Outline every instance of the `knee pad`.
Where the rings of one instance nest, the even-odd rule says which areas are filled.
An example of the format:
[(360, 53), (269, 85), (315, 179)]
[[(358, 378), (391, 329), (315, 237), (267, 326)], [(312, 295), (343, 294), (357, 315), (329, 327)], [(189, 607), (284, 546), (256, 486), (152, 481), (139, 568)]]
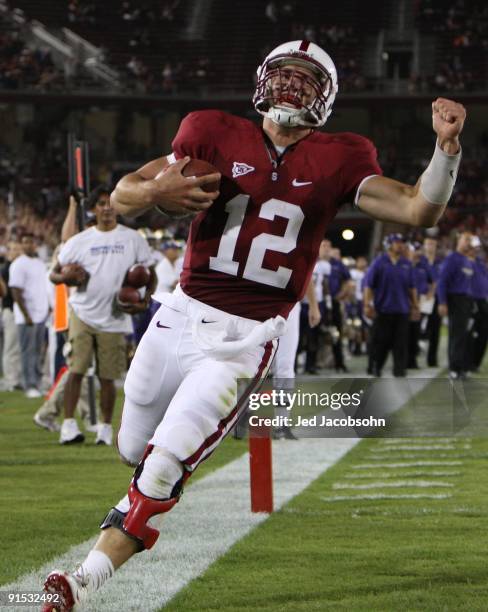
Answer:
[(163, 449), (149, 445), (144, 456), (136, 470), (128, 491), (130, 506), (127, 514), (113, 507), (100, 526), (102, 530), (109, 527), (116, 527), (139, 543), (140, 550), (152, 548), (159, 536), (159, 531), (147, 524), (152, 517), (168, 512), (178, 502), (182, 492), (183, 484), (188, 474), (183, 477), (183, 468), (180, 462), (172, 455)]
[(144, 456), (145, 449), (147, 448), (147, 442), (134, 436), (129, 435), (125, 432), (121, 433), (120, 429), (116, 437), (116, 447), (121, 461), (125, 464), (134, 468), (138, 466)]

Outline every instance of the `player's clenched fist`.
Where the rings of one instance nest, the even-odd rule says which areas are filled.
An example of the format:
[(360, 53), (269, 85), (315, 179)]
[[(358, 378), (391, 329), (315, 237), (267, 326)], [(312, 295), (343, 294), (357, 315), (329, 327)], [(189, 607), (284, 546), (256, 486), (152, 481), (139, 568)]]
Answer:
[(447, 154), (455, 154), (459, 149), (458, 137), (462, 130), (466, 116), (466, 110), (463, 105), (448, 99), (442, 98), (438, 98), (432, 103), (433, 121), (433, 128), (438, 136), (439, 145)]

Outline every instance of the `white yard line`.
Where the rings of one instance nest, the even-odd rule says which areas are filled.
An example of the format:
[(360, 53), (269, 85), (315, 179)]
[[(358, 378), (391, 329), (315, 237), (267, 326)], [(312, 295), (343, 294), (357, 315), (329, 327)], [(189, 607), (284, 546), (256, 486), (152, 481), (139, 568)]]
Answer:
[(371, 463), (357, 464), (351, 467), (355, 469), (377, 469), (382, 468), (391, 469), (407, 467), (411, 467), (442, 466), (440, 467), (449, 466), (459, 466), (463, 465), (462, 461), (405, 461), (407, 462), (383, 463)]
[[(461, 471), (451, 471), (439, 470), (435, 471), (419, 470), (417, 471), (385, 473), (381, 474), (381, 477), (390, 479), (399, 478), (407, 478), (424, 476), (429, 477), (450, 477), (463, 475)], [(378, 478), (378, 472), (359, 472), (357, 473), (350, 473), (343, 475), (343, 478), (348, 479), (367, 479)]]
[(458, 442), (462, 442), (464, 443), (472, 441), (470, 438), (456, 438), (454, 437), (444, 438), (432, 436), (424, 436), (426, 437), (404, 438), (395, 438), (385, 439), (381, 441), (381, 445), (400, 445), (408, 443), (421, 444), (421, 443), (432, 444), (450, 444)]
[(435, 480), (391, 480), (386, 482), (382, 481), (373, 482), (369, 482), (366, 484), (356, 484), (349, 482), (338, 482), (331, 486), (334, 490), (345, 489), (357, 490), (358, 491), (369, 489), (395, 489), (405, 487), (412, 489), (427, 489), (430, 487), (453, 487), (454, 485), (449, 482), (443, 482)]
[(447, 499), (453, 496), (450, 494), (368, 494), (370, 495), (344, 496), (339, 496), (322, 497), (321, 499), (325, 502), (350, 501), (392, 500), (409, 499)]
[(459, 453), (455, 452), (445, 453), (427, 451), (425, 452), (412, 452), (410, 453), (405, 451), (399, 452), (393, 457), (389, 456), (374, 454), (373, 449), (368, 456), (367, 459), (372, 461), (399, 460), (434, 459), (438, 460), (449, 459), (462, 459), (466, 457), (466, 453), (464, 452)]
[(417, 450), (422, 451), (445, 450), (456, 450), (460, 448), (458, 446), (450, 445), (428, 445), (417, 444), (413, 445), (407, 445), (385, 446), (378, 445), (378, 447), (374, 449), (374, 452), (381, 453), (391, 453), (400, 451), (404, 450), (408, 451)]
[(399, 480), (397, 481), (377, 481), (365, 484), (347, 483), (335, 483), (332, 488), (335, 490), (363, 490), (383, 488), (400, 488), (404, 487), (409, 488), (419, 488), (442, 487), (451, 488), (455, 485), (451, 483), (439, 481), (407, 480)]

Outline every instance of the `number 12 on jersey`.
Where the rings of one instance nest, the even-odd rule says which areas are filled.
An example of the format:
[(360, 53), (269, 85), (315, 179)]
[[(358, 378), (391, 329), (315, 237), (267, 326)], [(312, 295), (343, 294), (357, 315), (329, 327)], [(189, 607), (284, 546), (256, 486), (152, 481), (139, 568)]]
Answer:
[[(288, 283), (292, 273), (291, 269), (281, 266), (276, 270), (270, 270), (262, 267), (266, 251), (271, 251), (288, 254), (296, 248), (297, 238), (304, 219), (304, 214), (299, 206), (277, 199), (272, 198), (262, 204), (259, 213), (260, 218), (272, 220), (277, 216), (282, 217), (288, 220), (284, 236), (278, 236), (266, 233), (262, 233), (255, 237), (252, 241), (242, 277), (249, 280), (279, 288), (284, 289)], [(238, 275), (239, 262), (234, 260), (235, 250), (250, 197), (249, 195), (239, 194), (226, 203), (225, 210), (229, 214), (218, 249), (217, 255), (210, 258), (209, 265), (210, 269), (234, 276)]]

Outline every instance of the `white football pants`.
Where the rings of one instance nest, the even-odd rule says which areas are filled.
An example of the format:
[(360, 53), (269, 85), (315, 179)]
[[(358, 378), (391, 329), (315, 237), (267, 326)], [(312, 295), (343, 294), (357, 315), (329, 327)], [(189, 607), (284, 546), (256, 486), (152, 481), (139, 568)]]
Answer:
[(274, 387), (278, 389), (294, 389), (295, 367), (295, 361), (299, 338), (300, 310), (301, 306), (298, 302), (290, 312), (287, 321), (287, 327), (286, 332), (279, 340), (279, 345), (272, 365), (273, 381)]
[[(266, 375), (276, 350), (277, 339), (242, 353), (231, 360), (221, 361), (208, 357), (194, 342), (192, 330), (197, 321), (202, 325), (202, 320), (212, 322), (227, 320), (232, 316), (191, 298), (178, 289), (164, 297), (164, 302), (154, 316), (136, 351), (125, 382), (125, 400), (118, 440), (119, 452), (123, 458), (133, 464), (138, 464), (148, 443), (164, 448), (182, 462), (188, 471), (194, 470), (200, 462), (208, 457), (232, 428), (245, 408), (248, 396), (257, 389)], [(231, 317), (236, 321), (238, 333), (244, 338), (259, 322), (240, 317)], [(249, 379), (245, 384), (237, 389), (237, 379)]]

